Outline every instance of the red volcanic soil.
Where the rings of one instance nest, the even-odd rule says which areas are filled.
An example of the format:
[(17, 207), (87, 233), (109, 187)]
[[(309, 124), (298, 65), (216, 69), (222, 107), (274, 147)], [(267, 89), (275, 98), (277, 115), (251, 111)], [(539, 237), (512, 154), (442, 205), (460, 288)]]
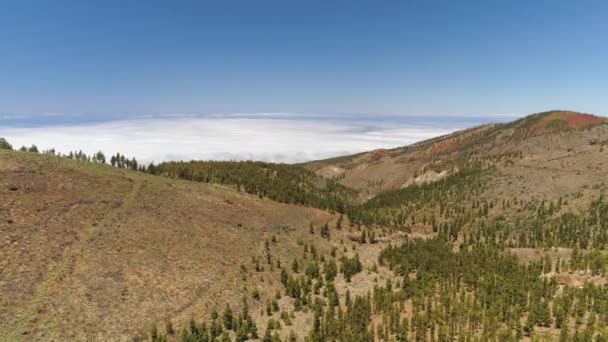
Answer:
[(370, 151), (366, 157), (368, 162), (371, 162), (369, 163), (380, 161), (383, 157), (388, 155), (389, 153), (387, 150), (383, 149), (377, 149), (379, 150)]
[(575, 129), (586, 127), (598, 125), (603, 123), (607, 120), (604, 118), (588, 114), (573, 114), (566, 116), (565, 120), (568, 124), (568, 128)]
[(556, 119), (566, 121), (569, 129), (577, 129), (581, 128), (594, 126), (599, 125), (606, 122), (606, 118), (595, 116), (596, 115), (578, 113), (574, 112), (556, 112), (546, 117), (547, 122)]

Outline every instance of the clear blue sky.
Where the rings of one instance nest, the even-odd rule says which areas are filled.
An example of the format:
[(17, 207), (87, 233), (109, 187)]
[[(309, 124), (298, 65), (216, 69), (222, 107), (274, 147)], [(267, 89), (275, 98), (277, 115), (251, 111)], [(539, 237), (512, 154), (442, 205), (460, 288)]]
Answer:
[(556, 108), (608, 114), (608, 1), (297, 1), (116, 1), (8, 0), (0, 2), (0, 115), (39, 115), (47, 113), (113, 118), (137, 114), (278, 112), (328, 114), (351, 113), (394, 115), (516, 115)]

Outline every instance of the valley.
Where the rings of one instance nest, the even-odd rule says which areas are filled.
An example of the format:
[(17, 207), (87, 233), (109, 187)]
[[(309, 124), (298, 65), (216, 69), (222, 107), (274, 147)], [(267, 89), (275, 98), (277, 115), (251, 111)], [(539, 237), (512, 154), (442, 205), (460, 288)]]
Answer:
[(92, 159), (6, 149), (0, 151), (0, 340), (231, 341), (502, 341), (605, 340), (608, 336), (608, 198), (608, 121), (602, 117), (567, 111), (554, 111), (531, 115), (510, 123), (483, 125), (408, 146), (294, 165), (253, 162), (172, 162), (118, 168)]

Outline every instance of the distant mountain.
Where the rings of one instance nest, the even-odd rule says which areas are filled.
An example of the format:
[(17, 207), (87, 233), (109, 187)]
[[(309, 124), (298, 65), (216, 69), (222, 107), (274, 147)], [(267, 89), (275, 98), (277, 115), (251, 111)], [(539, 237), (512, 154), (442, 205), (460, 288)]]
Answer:
[(491, 124), (479, 126), (417, 143), (412, 145), (388, 150), (380, 150), (337, 158), (306, 163), (305, 167), (327, 177), (340, 177), (344, 185), (362, 190), (369, 195), (380, 191), (399, 188), (428, 171), (440, 173), (449, 165), (461, 163), (472, 159), (495, 158), (501, 155), (519, 153), (546, 154), (550, 151), (555, 153), (561, 150), (578, 147), (587, 146), (590, 141), (600, 140), (608, 122), (606, 118), (593, 115), (567, 111), (552, 111), (530, 115), (507, 124)]

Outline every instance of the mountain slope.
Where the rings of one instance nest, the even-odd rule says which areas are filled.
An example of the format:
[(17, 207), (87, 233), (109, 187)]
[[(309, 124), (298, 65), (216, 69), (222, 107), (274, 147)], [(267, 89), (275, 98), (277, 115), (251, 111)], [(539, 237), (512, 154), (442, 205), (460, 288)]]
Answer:
[[(251, 271), (251, 260), (262, 255), (264, 240), (276, 235), (281, 242), (275, 257), (288, 260), (299, 236), (307, 232), (309, 223), (330, 221), (331, 216), (319, 210), (265, 200), (220, 186), (172, 180), (104, 166), (37, 154), (0, 151), (0, 216), (0, 259), (2, 263), (0, 289), (0, 340), (26, 339), (49, 340), (120, 339), (145, 333), (150, 324), (169, 318), (184, 323), (192, 316), (203, 317), (218, 304), (239, 303), (242, 295), (253, 290), (243, 278), (241, 264)], [(273, 295), (272, 282), (260, 291)]]
[(411, 145), (390, 150), (379, 150), (347, 157), (311, 162), (303, 165), (325, 177), (339, 177), (343, 185), (363, 191), (367, 198), (381, 191), (401, 188), (410, 184), (439, 179), (448, 174), (457, 164), (478, 158), (498, 158), (523, 154), (530, 156), (551, 155), (549, 159), (565, 155), (569, 149), (585, 149), (590, 143), (597, 142), (607, 143), (605, 136), (608, 131), (607, 119), (593, 115), (564, 111), (552, 111), (528, 116), (510, 123), (485, 125), (457, 132)]

